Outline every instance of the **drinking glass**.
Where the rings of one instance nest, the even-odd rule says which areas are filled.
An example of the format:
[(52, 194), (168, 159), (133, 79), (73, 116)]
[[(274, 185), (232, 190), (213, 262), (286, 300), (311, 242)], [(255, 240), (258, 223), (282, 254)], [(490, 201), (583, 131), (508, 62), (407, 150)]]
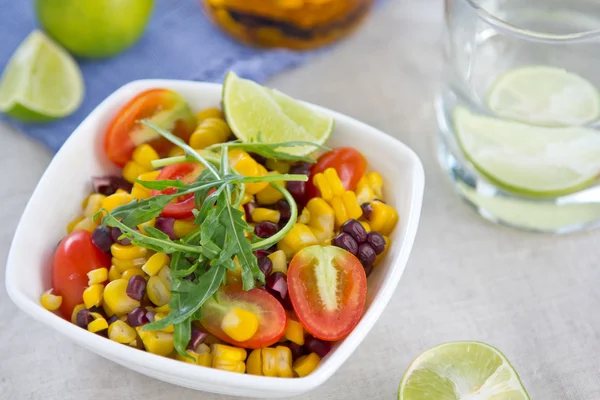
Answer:
[(496, 223), (533, 231), (563, 233), (600, 225), (600, 93), (600, 0), (445, 0), (444, 66), (442, 83), (436, 104), (439, 129), (438, 138), (438, 159), (457, 193), (482, 216)]
[(206, 12), (219, 27), (232, 36), (248, 44), (263, 47), (283, 47), (295, 49), (310, 49), (330, 43), (347, 35), (360, 23), (370, 10), (374, 0), (203, 0)]

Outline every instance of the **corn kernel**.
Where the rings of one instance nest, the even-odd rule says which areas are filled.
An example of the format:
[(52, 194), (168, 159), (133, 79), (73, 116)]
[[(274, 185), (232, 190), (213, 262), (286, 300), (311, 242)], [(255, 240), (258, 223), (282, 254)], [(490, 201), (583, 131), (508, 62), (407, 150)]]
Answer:
[(147, 295), (150, 301), (157, 306), (162, 306), (169, 303), (171, 298), (171, 294), (170, 290), (160, 278), (156, 276), (151, 276), (148, 281), (146, 291), (147, 291)]
[(262, 368), (262, 355), (261, 349), (255, 349), (249, 354), (247, 362), (247, 373), (251, 375), (261, 376), (263, 375)]
[(252, 220), (256, 223), (267, 221), (273, 222), (274, 223), (278, 223), (280, 219), (280, 215), (279, 211), (270, 209), (257, 207), (252, 212)]
[[(146, 188), (138, 182), (134, 182), (131, 194), (133, 197), (140, 200), (150, 198), (151, 196), (151, 190)], [(138, 178), (139, 180), (148, 181), (155, 181), (161, 171), (152, 171), (145, 173), (141, 174)]]
[(134, 200), (133, 196), (126, 192), (117, 192), (105, 198), (102, 204), (102, 208), (106, 209), (109, 212), (113, 211), (116, 207), (130, 203)]
[(58, 309), (62, 304), (62, 296), (60, 296), (52, 294), (52, 289), (50, 289), (42, 295), (40, 300), (43, 307), (48, 310), (50, 311), (54, 311)]
[(394, 208), (386, 204), (379, 201), (375, 201), (371, 204), (373, 209), (370, 220), (371, 229), (383, 235), (389, 235), (393, 230), (395, 226), (398, 221), (398, 214)]
[(134, 161), (129, 161), (124, 165), (122, 173), (124, 179), (131, 183), (134, 183), (136, 178), (140, 175), (144, 173), (149, 172), (149, 169), (148, 169)]
[(127, 269), (136, 268), (141, 268), (147, 261), (147, 259), (143, 257), (137, 258), (130, 260), (123, 260), (113, 257), (111, 261), (112, 265), (116, 267), (119, 273), (124, 273)]
[(178, 146), (174, 146), (168, 150), (168, 157), (172, 157), (181, 156), (185, 155), (185, 151), (180, 147)]
[(141, 269), (147, 274), (151, 276), (157, 275), (158, 273), (164, 266), (169, 264), (170, 262), (169, 256), (167, 254), (158, 252), (160, 253), (156, 253), (149, 258), (147, 262), (143, 265)]
[(132, 260), (143, 257), (147, 254), (147, 249), (143, 247), (132, 245), (122, 245), (118, 243), (113, 243), (111, 246), (111, 252), (114, 258), (122, 260)]
[(97, 268), (87, 273), (88, 279), (88, 285), (90, 286), (96, 284), (104, 283), (108, 278), (108, 269), (106, 268)]
[(200, 343), (197, 347), (196, 345), (195, 352), (198, 354), (210, 353), (210, 347), (205, 343)]
[(335, 216), (333, 208), (322, 198), (317, 197), (310, 199), (305, 208), (310, 212), (310, 217), (309, 226), (319, 242), (319, 244), (324, 245), (326, 241), (330, 239), (334, 236)]
[(173, 224), (173, 230), (176, 238), (182, 238), (196, 230), (199, 226), (194, 223), (194, 219), (176, 219)]
[(244, 195), (242, 199), (241, 205), (243, 205), (251, 202), (254, 201), (254, 197), (253, 195), (248, 193), (244, 193)]
[[(264, 189), (269, 186), (269, 182), (258, 182), (256, 183), (246, 183), (245, 186), (246, 191), (251, 194), (256, 194)], [(248, 176), (264, 176), (269, 174), (265, 167), (253, 160), (257, 166), (257, 175), (245, 175)]]
[(331, 204), (334, 211), (336, 226), (340, 226), (344, 223), (349, 220), (349, 217), (342, 200), (340, 197), (335, 197), (331, 200)]
[(136, 330), (141, 339), (146, 350), (150, 353), (165, 356), (167, 356), (173, 352), (174, 348), (174, 338), (172, 333), (168, 333), (160, 331), (148, 331), (142, 330), (142, 327), (136, 327)]
[(295, 320), (288, 318), (285, 332), (284, 337), (288, 340), (299, 345), (304, 345), (304, 331), (303, 327), (301, 323)]
[(217, 118), (206, 118), (200, 123), (190, 137), (189, 142), (190, 146), (196, 149), (202, 149), (215, 144), (226, 142), (231, 134), (229, 127), (223, 119)]
[(326, 177), (321, 173), (317, 173), (313, 178), (313, 184), (319, 189), (320, 197), (329, 202), (333, 197), (333, 192), (330, 187)]
[(201, 353), (203, 354), (198, 354), (196, 361), (197, 364), (201, 366), (208, 367), (210, 368), (212, 366), (213, 358), (212, 354), (208, 353)]
[(171, 272), (170, 268), (167, 264), (160, 269), (160, 270), (157, 275), (163, 282), (167, 288), (170, 288), (172, 283)]
[[(158, 312), (155, 314), (154, 321), (158, 321), (165, 318), (168, 315), (163, 313)], [(174, 327), (172, 324), (160, 330), (167, 333), (173, 333), (174, 331)]]
[(84, 216), (80, 216), (69, 222), (69, 223), (67, 226), (67, 233), (71, 233), (74, 229), (77, 224), (85, 218)]
[(287, 258), (285, 252), (282, 250), (278, 250), (268, 255), (268, 257), (272, 262), (273, 266), (272, 273), (281, 272), (287, 275), (288, 266), (287, 263)]
[(238, 342), (243, 342), (252, 338), (258, 329), (259, 323), (258, 317), (253, 312), (237, 307), (232, 307), (223, 318), (221, 324), (221, 328), (229, 337)]
[(130, 343), (136, 339), (137, 335), (135, 329), (130, 326), (126, 323), (120, 320), (118, 320), (109, 325), (108, 330), (108, 338), (119, 343), (126, 344)]
[(200, 123), (204, 120), (210, 118), (214, 118), (223, 119), (225, 118), (223, 113), (220, 109), (216, 108), (207, 108), (196, 113), (196, 118), (198, 122), (199, 123)]
[[(159, 156), (153, 147), (148, 144), (142, 144), (136, 147), (132, 155), (132, 160), (147, 170), (153, 170), (152, 161), (159, 160)], [(135, 176), (137, 178), (141, 173)]]
[[(102, 307), (107, 317), (109, 317), (109, 318), (115, 315), (116, 313), (107, 305), (106, 301), (103, 301)], [(119, 318), (124, 317), (126, 318), (126, 314), (123, 314), (119, 316)]]
[(86, 308), (85, 306), (86, 305), (82, 303), (77, 305), (73, 308), (73, 309), (71, 317), (71, 322), (74, 324), (76, 324), (76, 319), (78, 312)]
[(99, 193), (93, 193), (88, 196), (85, 207), (83, 210), (83, 216), (91, 218), (101, 209), (103, 203), (107, 196)]
[(366, 231), (367, 233), (370, 232), (371, 232), (371, 227), (369, 223), (365, 221), (359, 221)]
[(144, 271), (142, 269), (138, 268), (130, 268), (123, 273), (121, 277), (122, 279), (126, 279), (128, 282), (131, 277), (138, 275), (137, 276), (145, 277), (146, 275)]
[(192, 364), (198, 364), (199, 358), (199, 354), (192, 350), (186, 350), (188, 357), (185, 356), (179, 353), (176, 354), (176, 358), (177, 360)]
[(314, 371), (318, 366), (320, 362), (320, 357), (316, 353), (312, 353), (301, 357), (296, 360), (293, 365), (293, 369), (296, 374), (300, 377), (304, 377), (308, 375)]
[(129, 313), (134, 309), (140, 306), (140, 302), (129, 297), (126, 293), (128, 282), (128, 280), (120, 278), (109, 282), (104, 289), (104, 305), (111, 309), (115, 313), (119, 316)]
[(292, 364), (292, 356), (291, 351), (288, 347), (282, 346), (278, 346), (275, 348), (262, 348), (262, 371), (264, 376), (277, 377), (284, 377), (289, 378), (293, 377)]
[(95, 284), (88, 287), (84, 290), (82, 295), (84, 303), (86, 308), (90, 308), (94, 306), (100, 306), (102, 302), (103, 297), (104, 287), (102, 284)]
[(373, 172), (371, 172), (366, 175), (366, 178), (373, 192), (375, 200), (376, 199), (382, 199), (383, 197), (383, 181), (382, 177), (379, 173)]
[(216, 369), (226, 370), (231, 372), (244, 373), (245, 371), (245, 365), (244, 361), (246, 358), (247, 354), (245, 349), (225, 345), (219, 344), (215, 344), (211, 346), (211, 352), (213, 360), (212, 367)]
[[(284, 198), (282, 193), (269, 184), (269, 185), (257, 193), (256, 194), (256, 199), (259, 204), (268, 205), (273, 204), (280, 200)], [(278, 181), (279, 185), (285, 186), (283, 181)]]
[(278, 244), (278, 249), (283, 250), (288, 258), (293, 257), (297, 252), (306, 247), (318, 244), (318, 240), (311, 230), (305, 224), (296, 223), (288, 233), (283, 238)]
[(310, 212), (308, 208), (306, 207), (304, 207), (299, 217), (298, 218), (297, 222), (305, 224), (309, 224), (310, 222)]
[(73, 231), (78, 230), (85, 230), (89, 232), (93, 232), (96, 228), (98, 226), (93, 220), (91, 217), (85, 217), (78, 222), (77, 222), (73, 228)]
[(91, 313), (94, 319), (93, 321), (89, 323), (87, 328), (89, 332), (95, 333), (103, 330), (108, 328), (108, 324), (105, 318), (100, 315), (101, 314), (95, 313)]

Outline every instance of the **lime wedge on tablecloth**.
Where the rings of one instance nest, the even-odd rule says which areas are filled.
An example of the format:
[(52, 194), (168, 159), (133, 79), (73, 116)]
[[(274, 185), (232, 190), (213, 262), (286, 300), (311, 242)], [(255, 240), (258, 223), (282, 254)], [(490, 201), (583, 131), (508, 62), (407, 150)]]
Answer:
[(428, 350), (420, 355), (411, 363), (400, 384), (398, 396), (399, 400), (528, 400), (529, 396), (522, 385), (518, 375), (504, 355), (496, 349), (486, 344), (478, 342), (454, 342), (441, 345)]
[(586, 187), (596, 179), (600, 172), (600, 133), (591, 129), (580, 127), (538, 127), (512, 121), (475, 114), (463, 107), (458, 107), (454, 112), (455, 131), (460, 145), (466, 155), (478, 169), (495, 182), (516, 191), (535, 196), (554, 196), (566, 194)]
[(10, 59), (3, 73), (0, 83), (0, 111), (14, 118), (27, 122), (41, 122), (63, 117), (73, 113), (79, 106), (83, 98), (84, 90), (83, 80), (80, 69), (73, 58), (63, 49), (40, 31), (33, 31), (20, 45)]
[(544, 66), (530, 66), (510, 69), (498, 77), (492, 86), (487, 99), (488, 107), (498, 116), (542, 126), (561, 126), (584, 125), (600, 118), (600, 94), (594, 85), (583, 77), (559, 68)]
[[(308, 141), (321, 145), (325, 143), (331, 135), (334, 124), (333, 118), (322, 112), (314, 109), (278, 91), (269, 89), (249, 80), (239, 78), (235, 73), (229, 72), (225, 79), (223, 89), (223, 108), (228, 122), (234, 134), (240, 139), (247, 142), (254, 141), (259, 141), (267, 143), (274, 143), (290, 141)], [(316, 150), (313, 146), (288, 147), (283, 150), (291, 154), (304, 156)]]

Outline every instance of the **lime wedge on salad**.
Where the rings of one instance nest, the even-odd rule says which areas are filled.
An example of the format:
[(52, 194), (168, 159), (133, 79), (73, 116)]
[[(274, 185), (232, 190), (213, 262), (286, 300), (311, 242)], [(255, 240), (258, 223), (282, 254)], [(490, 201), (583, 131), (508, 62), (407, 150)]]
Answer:
[(586, 187), (596, 179), (600, 172), (600, 133), (591, 129), (580, 127), (558, 127), (554, 128), (533, 126), (517, 122), (475, 114), (463, 107), (458, 107), (454, 112), (455, 131), (460, 145), (466, 155), (480, 171), (499, 184), (519, 192), (535, 196), (554, 196), (566, 194)]
[(596, 120), (600, 117), (600, 94), (594, 85), (583, 77), (559, 68), (544, 66), (530, 66), (511, 69), (498, 77), (492, 86), (487, 99), (488, 106), (496, 115), (503, 117), (541, 126), (563, 126), (584, 125)]
[(530, 399), (522, 384), (517, 373), (503, 354), (492, 346), (478, 342), (452, 342), (435, 347), (421, 354), (411, 363), (400, 384), (398, 396), (399, 400), (528, 400)]
[[(333, 118), (322, 112), (314, 109), (276, 90), (269, 89), (249, 80), (239, 78), (236, 74), (229, 72), (225, 79), (223, 89), (223, 108), (227, 121), (236, 137), (246, 142), (259, 141), (266, 143), (274, 143), (290, 141), (306, 141), (321, 145), (325, 143), (331, 135), (334, 124)], [(281, 150), (295, 155), (307, 155), (315, 150), (314, 146), (285, 147)]]
[(40, 31), (33, 31), (20, 45), (10, 59), (3, 73), (0, 83), (0, 111), (14, 118), (27, 122), (41, 122), (63, 117), (72, 113), (78, 108), (82, 101), (84, 93), (84, 84), (80, 69), (73, 58), (63, 49)]

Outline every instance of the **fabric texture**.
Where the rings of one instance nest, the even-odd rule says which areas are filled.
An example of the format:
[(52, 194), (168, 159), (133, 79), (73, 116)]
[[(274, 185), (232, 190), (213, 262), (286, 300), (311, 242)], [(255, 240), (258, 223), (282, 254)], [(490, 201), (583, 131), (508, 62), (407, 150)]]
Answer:
[[(283, 49), (264, 50), (248, 47), (232, 40), (211, 23), (204, 13), (199, 0), (156, 0), (151, 20), (143, 37), (130, 49), (112, 58), (101, 60), (78, 60), (85, 80), (85, 99), (80, 108), (69, 117), (44, 124), (25, 124), (12, 120), (6, 121), (47, 146), (53, 151), (57, 151), (75, 128), (104, 98), (123, 85), (133, 80), (159, 78), (221, 82), (227, 71), (232, 70), (244, 77), (260, 82), (285, 69), (296, 65), (315, 55), (319, 51), (299, 52)], [(0, 66), (2, 70), (16, 48), (37, 25), (33, 1), (0, 0), (0, 24), (2, 35), (0, 42)]]

